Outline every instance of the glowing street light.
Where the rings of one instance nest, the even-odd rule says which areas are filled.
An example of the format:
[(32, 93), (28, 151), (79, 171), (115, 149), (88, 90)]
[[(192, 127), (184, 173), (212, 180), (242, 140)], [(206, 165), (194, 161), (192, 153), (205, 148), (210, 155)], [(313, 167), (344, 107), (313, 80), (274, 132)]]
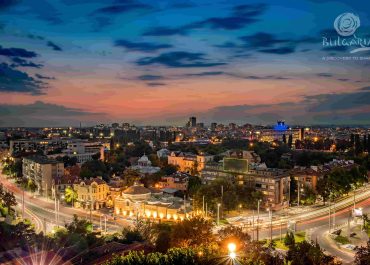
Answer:
[(227, 247), (229, 252), (229, 256), (233, 261), (236, 257), (236, 252), (235, 254), (236, 248), (236, 244), (234, 243), (229, 243)]
[(229, 252), (235, 252), (236, 248), (236, 244), (234, 243), (229, 243), (227, 247), (228, 247)]

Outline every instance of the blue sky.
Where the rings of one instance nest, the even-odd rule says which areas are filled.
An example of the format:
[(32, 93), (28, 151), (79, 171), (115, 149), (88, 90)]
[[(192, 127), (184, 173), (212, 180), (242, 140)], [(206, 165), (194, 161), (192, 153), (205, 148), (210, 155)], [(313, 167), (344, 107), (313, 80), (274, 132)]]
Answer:
[[(355, 35), (364, 38), (370, 38), (370, 5), (360, 1), (318, 1), (159, 1), (113, 0), (100, 1), (86, 0), (2, 0), (0, 7), (0, 126), (30, 126), (63, 125), (93, 124), (98, 122), (127, 121), (143, 124), (183, 124), (187, 116), (196, 115), (205, 121), (269, 124), (282, 117), (292, 124), (370, 124), (369, 60), (326, 61), (323, 57), (335, 57), (352, 56), (349, 52), (350, 48), (341, 47), (323, 48), (322, 37), (338, 37), (333, 25), (336, 16), (346, 12), (355, 13), (362, 22)], [(366, 51), (354, 55), (369, 58), (370, 53)]]

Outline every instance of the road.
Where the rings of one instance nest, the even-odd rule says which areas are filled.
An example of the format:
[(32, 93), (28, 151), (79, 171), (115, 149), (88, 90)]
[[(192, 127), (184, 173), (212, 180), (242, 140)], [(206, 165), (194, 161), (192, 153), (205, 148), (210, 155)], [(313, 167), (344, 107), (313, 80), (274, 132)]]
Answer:
[[(63, 226), (73, 220), (73, 215), (75, 214), (79, 217), (83, 217), (89, 220), (90, 218), (90, 212), (85, 210), (68, 207), (61, 204), (60, 203), (58, 219), (55, 212), (55, 202), (44, 198), (38, 198), (27, 192), (24, 192), (25, 210), (25, 217), (29, 218), (33, 223), (37, 232), (43, 231), (49, 232), (56, 226)], [(17, 207), (22, 214), (23, 207), (22, 202), (23, 191), (13, 183), (0, 173), (0, 181), (6, 190), (13, 192), (18, 203)], [(107, 232), (114, 232), (121, 231), (124, 226), (128, 226), (133, 223), (122, 218), (117, 218), (115, 221), (111, 216), (107, 216)], [(91, 220), (95, 229), (101, 227), (103, 231), (105, 227), (104, 223), (104, 215), (94, 210), (91, 215)]]

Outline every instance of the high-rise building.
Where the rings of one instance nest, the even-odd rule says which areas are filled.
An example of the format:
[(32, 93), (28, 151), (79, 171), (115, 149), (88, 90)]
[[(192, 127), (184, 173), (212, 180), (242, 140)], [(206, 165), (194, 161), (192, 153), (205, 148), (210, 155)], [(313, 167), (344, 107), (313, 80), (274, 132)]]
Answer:
[(215, 131), (217, 126), (217, 123), (213, 122), (215, 123), (211, 123), (211, 131)]
[(196, 117), (190, 117), (189, 120), (189, 126), (192, 127), (196, 127)]

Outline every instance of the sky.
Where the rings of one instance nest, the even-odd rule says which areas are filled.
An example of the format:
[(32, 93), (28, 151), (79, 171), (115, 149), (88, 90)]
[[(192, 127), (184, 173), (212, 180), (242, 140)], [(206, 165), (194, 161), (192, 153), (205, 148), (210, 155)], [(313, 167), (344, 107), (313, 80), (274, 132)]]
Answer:
[[(281, 119), (292, 125), (370, 125), (370, 51), (366, 50), (351, 53), (359, 44), (323, 46), (323, 40), (361, 38), (370, 46), (370, 4), (360, 1), (292, 0), (278, 1), (200, 0), (194, 1), (96, 0), (0, 0), (0, 127), (11, 126), (73, 126), (117, 122), (130, 122), (139, 125), (184, 125), (189, 116), (196, 116), (200, 122), (272, 124)], [(334, 27), (335, 18), (344, 13), (354, 13), (359, 20), (353, 36), (341, 37)]]

